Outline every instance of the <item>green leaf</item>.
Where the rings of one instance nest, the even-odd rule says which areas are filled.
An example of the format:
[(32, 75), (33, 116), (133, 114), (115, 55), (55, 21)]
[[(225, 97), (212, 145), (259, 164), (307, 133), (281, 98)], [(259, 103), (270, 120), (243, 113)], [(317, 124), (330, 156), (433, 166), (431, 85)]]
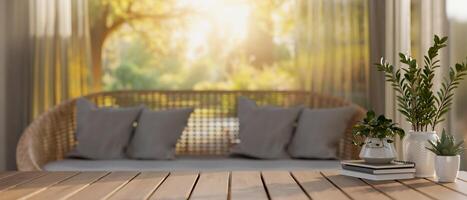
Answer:
[(438, 36), (436, 35), (435, 34), (434, 39), (435, 44), (441, 43), (440, 42), (440, 40)]
[[(448, 38), (435, 35), (433, 38), (434, 44), (428, 49), (427, 54), (423, 56), (423, 60), (424, 66), (418, 66), (417, 60), (408, 55), (403, 53), (399, 53), (400, 62), (408, 66), (396, 69), (383, 58), (380, 60), (380, 64), (376, 64), (377, 70), (383, 72), (386, 79), (397, 93), (397, 109), (412, 125), (414, 130), (427, 130), (429, 126), (433, 129), (442, 121), (445, 119), (444, 116), (449, 110), (454, 98), (454, 93), (464, 76), (467, 76), (467, 57), (465, 62), (456, 64), (450, 68), (448, 75), (441, 84), (441, 89), (434, 91), (433, 86), (433, 82), (435, 75), (435, 69), (440, 68), (440, 60), (436, 58), (439, 54), (439, 51), (446, 46)], [(372, 126), (376, 122), (371, 122)]]
[(444, 129), (443, 130), (441, 136), (434, 144), (431, 140), (427, 140), (431, 147), (426, 149), (431, 151), (437, 155), (444, 156), (453, 156), (457, 155), (461, 152), (463, 151), (462, 144), (463, 146), (463, 141), (460, 142), (456, 144), (453, 136), (446, 133)]

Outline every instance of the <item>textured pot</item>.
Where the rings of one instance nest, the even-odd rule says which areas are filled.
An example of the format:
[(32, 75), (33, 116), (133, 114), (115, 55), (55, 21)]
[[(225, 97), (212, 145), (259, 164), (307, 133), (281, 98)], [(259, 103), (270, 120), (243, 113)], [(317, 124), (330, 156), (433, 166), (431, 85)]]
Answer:
[(361, 159), (365, 160), (365, 162), (375, 164), (388, 163), (395, 159), (396, 157), (396, 153), (395, 148), (393, 143), (387, 143), (388, 139), (370, 138), (366, 138), (365, 143), (362, 147), (362, 148), (359, 155)]
[(458, 173), (460, 165), (460, 156), (458, 155), (456, 156), (436, 156), (435, 159), (435, 169), (438, 182), (455, 182), (458, 175)]
[(403, 146), (404, 160), (414, 162), (415, 164), (416, 172), (415, 177), (422, 177), (426, 178), (430, 177), (434, 177), (435, 173), (434, 165), (435, 161), (434, 160), (435, 154), (425, 148), (429, 146), (428, 140), (435, 142), (438, 138), (435, 132), (418, 132), (410, 131), (408, 135), (403, 139)]

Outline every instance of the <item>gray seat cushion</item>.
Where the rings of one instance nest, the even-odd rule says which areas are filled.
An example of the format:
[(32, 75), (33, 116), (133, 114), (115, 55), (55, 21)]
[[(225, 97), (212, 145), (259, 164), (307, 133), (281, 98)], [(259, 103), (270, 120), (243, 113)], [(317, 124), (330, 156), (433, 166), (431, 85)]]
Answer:
[(223, 171), (246, 170), (287, 170), (320, 169), (338, 169), (340, 166), (339, 161), (335, 160), (304, 160), (292, 159), (270, 160), (262, 160), (242, 158), (224, 157), (204, 157), (199, 156), (195, 157), (182, 157), (175, 160), (131, 160), (127, 159), (121, 160), (94, 160), (68, 159), (51, 162), (44, 166), (45, 171)]

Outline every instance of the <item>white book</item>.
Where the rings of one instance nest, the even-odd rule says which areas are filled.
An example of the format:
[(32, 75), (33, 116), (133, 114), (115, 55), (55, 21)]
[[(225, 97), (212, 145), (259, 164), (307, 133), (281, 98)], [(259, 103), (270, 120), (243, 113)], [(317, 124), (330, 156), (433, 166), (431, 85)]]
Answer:
[(415, 177), (415, 175), (414, 173), (410, 173), (390, 174), (377, 174), (379, 175), (365, 173), (353, 171), (346, 170), (342, 169), (344, 170), (341, 170), (341, 175), (349, 176), (359, 178), (378, 181), (387, 180), (406, 179), (411, 179)]

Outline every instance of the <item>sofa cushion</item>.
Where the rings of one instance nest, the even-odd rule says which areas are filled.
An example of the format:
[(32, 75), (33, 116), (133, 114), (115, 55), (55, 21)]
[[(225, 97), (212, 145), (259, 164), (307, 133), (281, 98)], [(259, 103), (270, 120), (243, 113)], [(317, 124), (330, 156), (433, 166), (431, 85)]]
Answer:
[(288, 148), (289, 153), (292, 157), (299, 158), (330, 159), (337, 159), (337, 152), (339, 141), (344, 137), (346, 129), (352, 117), (357, 110), (351, 106), (346, 107), (323, 109), (303, 109), (300, 115), (296, 131)]
[(129, 157), (139, 159), (175, 159), (175, 146), (179, 137), (181, 136), (183, 131), (187, 124), (189, 116), (193, 112), (193, 108), (187, 108), (185, 109), (176, 109), (157, 111), (152, 111), (148, 109), (144, 109), (138, 119), (138, 125), (128, 147), (127, 153)]
[(71, 159), (60, 160), (46, 164), (43, 168), (47, 171), (222, 171), (245, 170), (290, 170), (313, 169), (338, 169), (340, 166), (339, 161), (333, 160), (307, 160), (291, 159), (269, 160), (260, 160), (240, 158), (224, 157), (215, 157), (193, 156), (191, 157), (181, 157), (175, 160), (131, 160), (127, 159), (119, 160), (93, 160)]
[(76, 137), (78, 136), (79, 132), (81, 132), (82, 125), (86, 123), (86, 117), (89, 112), (93, 110), (98, 108), (97, 106), (90, 101), (84, 98), (78, 98), (76, 102), (76, 120), (77, 124), (76, 131), (75, 130)]
[(262, 159), (274, 159), (288, 157), (286, 150), (286, 147), (289, 142), (293, 132), (295, 122), (302, 107), (288, 108), (274, 107), (272, 106), (258, 107), (255, 102), (241, 96), (238, 101), (238, 110), (237, 110), (239, 121), (239, 135), (240, 143), (232, 149), (232, 154), (239, 154)]
[[(78, 109), (86, 109), (77, 111), (77, 131), (76, 136), (78, 143), (74, 151), (70, 152), (69, 156), (86, 158), (91, 159), (120, 159), (125, 157), (125, 149), (131, 136), (133, 129), (133, 125), (143, 107), (121, 108), (97, 108), (91, 103), (82, 103)], [(88, 100), (80, 99), (81, 102), (85, 102)]]

